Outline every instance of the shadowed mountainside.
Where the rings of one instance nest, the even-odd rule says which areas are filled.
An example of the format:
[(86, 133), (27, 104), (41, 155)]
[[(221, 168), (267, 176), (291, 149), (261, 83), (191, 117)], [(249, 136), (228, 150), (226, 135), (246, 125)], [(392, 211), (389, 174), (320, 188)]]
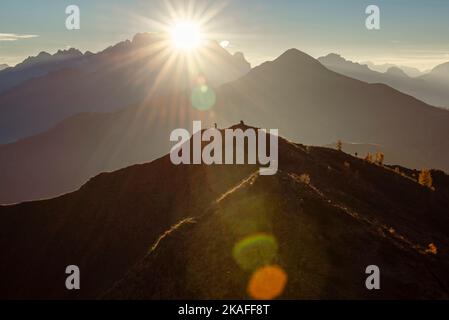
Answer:
[(151, 161), (168, 153), (172, 144), (169, 139), (171, 130), (178, 127), (191, 128), (193, 120), (202, 120), (206, 123), (210, 123), (209, 114), (197, 111), (191, 107), (188, 98), (181, 96), (155, 98), (141, 105), (137, 105), (114, 113), (82, 113), (69, 118), (47, 132), (11, 144), (0, 146), (0, 203), (6, 204), (52, 197), (77, 189), (90, 178), (104, 171), (113, 171), (130, 165)]
[[(270, 235), (277, 245), (274, 254), (257, 259), (257, 247), (247, 251), (255, 268), (269, 263), (279, 265), (289, 277), (281, 298), (447, 298), (449, 281), (447, 274), (449, 234), (448, 197), (448, 177), (442, 173), (435, 176), (435, 192), (420, 185), (406, 174), (402, 175), (387, 167), (381, 167), (332, 149), (304, 146), (281, 139), (279, 143), (279, 172), (274, 176), (258, 176), (256, 166), (219, 166), (189, 165), (173, 166), (167, 156), (148, 164), (138, 165), (97, 176), (77, 191), (55, 199), (0, 207), (2, 262), (0, 272), (7, 277), (0, 284), (1, 298), (247, 298), (247, 287), (251, 272), (241, 266), (241, 261), (233, 256), (234, 247), (241, 239), (261, 234)], [(368, 291), (364, 288), (365, 268), (372, 263), (381, 268), (382, 290)], [(65, 267), (71, 263), (81, 268), (81, 291), (69, 291), (64, 289)], [(438, 249), (436, 255), (426, 250), (432, 242)]]

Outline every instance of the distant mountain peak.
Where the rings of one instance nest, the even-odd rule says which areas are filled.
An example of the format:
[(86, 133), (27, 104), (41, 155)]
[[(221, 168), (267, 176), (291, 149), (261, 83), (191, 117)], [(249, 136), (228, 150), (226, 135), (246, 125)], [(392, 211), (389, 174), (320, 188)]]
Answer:
[(246, 60), (244, 54), (241, 52), (236, 52), (232, 55), (236, 58), (239, 59), (247, 61)]
[(29, 57), (25, 60), (30, 60), (36, 58), (47, 58), (53, 56), (49, 53), (44, 51), (41, 51), (38, 55), (34, 57), (32, 56)]
[(51, 54), (45, 51), (41, 51), (37, 56), (37, 57), (42, 56), (51, 56)]
[(59, 50), (52, 56), (81, 56), (84, 54), (79, 50), (74, 48), (70, 48), (66, 50)]
[(277, 64), (286, 65), (284, 66), (291, 67), (296, 66), (313, 65), (322, 67), (321, 63), (317, 60), (311, 56), (295, 48), (293, 48), (286, 51), (276, 59), (273, 61)]
[(155, 33), (145, 32), (147, 33), (137, 33), (133, 38), (131, 42), (134, 45), (140, 46), (141, 45), (146, 45), (150, 44), (155, 41), (158, 37), (159, 36)]
[(369, 67), (365, 64), (362, 64), (345, 59), (344, 57), (339, 54), (335, 53), (329, 53), (328, 55), (321, 57), (318, 58), (318, 62), (319, 60), (323, 65), (332, 67), (336, 67), (341, 68), (341, 67), (354, 69), (356, 68), (357, 70), (365, 72), (370, 71)]
[(408, 77), (408, 76), (401, 68), (394, 66), (387, 69), (386, 73), (397, 77)]
[(248, 69), (248, 72), (251, 68), (251, 65), (246, 59), (243, 53), (241, 52), (236, 52), (233, 55), (234, 60), (235, 58), (235, 62), (240, 64), (244, 67)]
[(305, 58), (315, 60), (314, 58), (307, 54), (295, 48), (292, 48), (285, 51), (285, 52), (278, 57), (278, 59), (292, 59)]
[(449, 78), (449, 62), (448, 62), (435, 66), (430, 73), (441, 77)]
[(83, 56), (83, 53), (77, 49), (72, 48), (65, 50), (59, 50), (53, 55), (47, 52), (42, 51), (36, 56), (31, 56), (27, 58), (21, 63), (16, 66), (18, 67), (28, 67), (43, 63), (46, 63), (55, 60), (63, 60), (81, 57)]
[(46, 61), (47, 61), (53, 56), (47, 52), (43, 51), (42, 51), (36, 56), (30, 56), (27, 58), (22, 62), (17, 65), (17, 67), (22, 67), (29, 66), (34, 64), (39, 63)]
[(335, 53), (329, 53), (329, 54), (321, 58), (324, 59), (325, 59), (329, 61), (334, 61), (345, 62), (349, 60), (347, 60), (339, 54)]

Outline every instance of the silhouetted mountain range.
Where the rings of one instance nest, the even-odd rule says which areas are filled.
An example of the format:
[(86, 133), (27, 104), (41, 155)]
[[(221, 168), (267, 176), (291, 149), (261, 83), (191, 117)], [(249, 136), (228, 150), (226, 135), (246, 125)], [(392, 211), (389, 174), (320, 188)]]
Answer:
[[(449, 217), (447, 213), (449, 188), (449, 177), (441, 172), (434, 172), (434, 191), (417, 183), (406, 168), (401, 175), (390, 168), (376, 165), (335, 150), (295, 144), (281, 138), (279, 142), (279, 170), (276, 176), (258, 176), (258, 166), (192, 165), (173, 166), (168, 155), (148, 164), (136, 165), (111, 173), (103, 173), (92, 179), (77, 191), (54, 199), (0, 207), (0, 249), (2, 253), (0, 292), (1, 298), (130, 298), (137, 299), (180, 298), (235, 299), (248, 298), (247, 287), (252, 271), (243, 268), (233, 253), (240, 240), (257, 235), (267, 235), (276, 246), (272, 254), (254, 260), (254, 268), (269, 263), (280, 266), (289, 278), (280, 298), (342, 299), (347, 298), (389, 299), (394, 298), (448, 298), (449, 279), (448, 274)], [(73, 263), (81, 269), (81, 290), (66, 291), (64, 269)], [(364, 285), (366, 267), (373, 264), (381, 268), (381, 290), (367, 291)], [(253, 260), (253, 250), (264, 250), (264, 243), (255, 243), (242, 254)]]
[(20, 84), (27, 80), (45, 75), (53, 71), (64, 68), (77, 65), (83, 62), (84, 58), (89, 57), (89, 52), (85, 55), (78, 50), (73, 48), (66, 50), (60, 50), (56, 53), (52, 55), (46, 52), (42, 52), (34, 57), (29, 57), (15, 66), (1, 72), (0, 73), (0, 93)]
[(5, 69), (10, 67), (8, 66), (10, 65), (5, 64), (0, 64), (0, 71)]
[(262, 64), (240, 79), (220, 87), (219, 104), (216, 113), (233, 122), (243, 119), (253, 119), (256, 125), (261, 127), (278, 128), (283, 135), (290, 139), (316, 145), (324, 145), (339, 139), (343, 141), (383, 145), (387, 160), (415, 168), (428, 167), (449, 170), (449, 143), (443, 137), (449, 133), (449, 111), (433, 107), (383, 84), (368, 84), (331, 71), (311, 57), (295, 49), (291, 49), (272, 62)]
[(409, 66), (397, 65), (388, 63), (382, 64), (375, 64), (371, 62), (366, 62), (360, 63), (363, 65), (367, 65), (371, 70), (376, 71), (383, 73), (387, 72), (387, 70), (393, 67), (394, 67), (398, 68), (402, 70), (410, 77), (417, 77), (425, 74), (429, 72), (427, 71), (422, 71), (416, 68), (411, 67)]
[(331, 70), (362, 81), (370, 83), (381, 83), (386, 84), (404, 93), (408, 94), (429, 104), (439, 107), (449, 108), (449, 63), (444, 64), (437, 66), (432, 70), (422, 75), (415, 77), (410, 77), (402, 68), (391, 65), (384, 73), (371, 70), (368, 65), (356, 63), (345, 59), (339, 55), (333, 53), (318, 59), (321, 63)]
[(87, 113), (71, 117), (45, 133), (0, 147), (0, 203), (10, 203), (50, 197), (75, 190), (91, 177), (103, 171), (115, 170), (132, 164), (148, 162), (168, 152), (170, 148), (169, 135), (172, 130), (179, 127), (190, 128), (193, 120), (202, 120), (207, 127), (217, 122), (221, 128), (248, 118), (260, 128), (278, 128), (283, 136), (293, 140), (315, 145), (326, 145), (339, 139), (343, 141), (380, 145), (385, 154), (386, 162), (416, 168), (424, 167), (449, 170), (449, 143), (446, 138), (449, 133), (449, 111), (433, 107), (382, 84), (368, 84), (330, 71), (318, 61), (294, 48), (286, 52), (274, 61), (265, 63), (253, 69), (240, 79), (216, 88), (217, 104), (209, 111), (199, 111), (191, 106), (189, 91), (149, 99), (139, 104), (114, 113), (97, 114)]
[(10, 89), (0, 94), (0, 143), (9, 143), (45, 131), (69, 116), (82, 112), (109, 112), (141, 102), (150, 96), (171, 93), (189, 88), (199, 76), (204, 77), (209, 85), (218, 85), (238, 78), (250, 70), (250, 66), (241, 53), (232, 55), (213, 41), (209, 41), (202, 51), (203, 55), (191, 59), (198, 59), (199, 63), (193, 67), (192, 62), (173, 53), (166, 39), (159, 34), (136, 34), (132, 41), (123, 41), (96, 54), (88, 53), (84, 54), (74, 49), (59, 52), (54, 55), (43, 53), (28, 59), (15, 67), (0, 72), (0, 90), (6, 86)]
[(432, 69), (432, 71), (422, 77), (428, 80), (432, 78), (436, 81), (436, 80), (440, 80), (448, 82), (449, 80), (449, 62), (448, 62), (441, 64)]

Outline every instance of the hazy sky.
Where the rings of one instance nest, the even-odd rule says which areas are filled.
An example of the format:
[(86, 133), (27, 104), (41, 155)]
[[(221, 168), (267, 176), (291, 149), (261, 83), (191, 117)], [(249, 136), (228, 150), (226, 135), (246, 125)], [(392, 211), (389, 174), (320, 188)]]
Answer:
[[(231, 42), (230, 51), (243, 51), (253, 65), (276, 57), (288, 48), (295, 47), (316, 57), (332, 52), (340, 53), (347, 58), (358, 61), (370, 60), (379, 63), (388, 62), (413, 66), (424, 69), (449, 60), (449, 0), (316, 0), (312, 1), (288, 0), (230, 0), (226, 1), (192, 1), (199, 16), (203, 17), (216, 13), (204, 27), (217, 41), (226, 40)], [(160, 31), (162, 27), (157, 22), (161, 22), (170, 14), (165, 1), (157, 0), (31, 0), (0, 0), (0, 63), (14, 64), (41, 51), (54, 52), (58, 49), (74, 47), (95, 52), (115, 43), (132, 37), (137, 32)], [(65, 7), (72, 4), (79, 5), (81, 12), (81, 30), (69, 31), (65, 28)], [(379, 5), (381, 12), (381, 29), (376, 31), (367, 30), (365, 26), (365, 8), (371, 4)], [(181, 12), (181, 0), (170, 2)]]

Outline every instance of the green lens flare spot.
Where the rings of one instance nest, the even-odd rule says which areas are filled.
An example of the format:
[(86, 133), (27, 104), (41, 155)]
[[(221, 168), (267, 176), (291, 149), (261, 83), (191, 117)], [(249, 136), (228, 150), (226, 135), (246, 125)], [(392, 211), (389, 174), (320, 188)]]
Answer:
[(191, 99), (191, 103), (194, 108), (203, 111), (211, 109), (215, 104), (216, 102), (216, 95), (213, 89), (210, 87), (206, 85), (201, 85), (196, 87), (192, 90)]
[(277, 242), (273, 236), (266, 234), (256, 234), (243, 239), (236, 244), (233, 249), (233, 257), (241, 268), (245, 270), (251, 271), (271, 263), (277, 254), (278, 246)]

